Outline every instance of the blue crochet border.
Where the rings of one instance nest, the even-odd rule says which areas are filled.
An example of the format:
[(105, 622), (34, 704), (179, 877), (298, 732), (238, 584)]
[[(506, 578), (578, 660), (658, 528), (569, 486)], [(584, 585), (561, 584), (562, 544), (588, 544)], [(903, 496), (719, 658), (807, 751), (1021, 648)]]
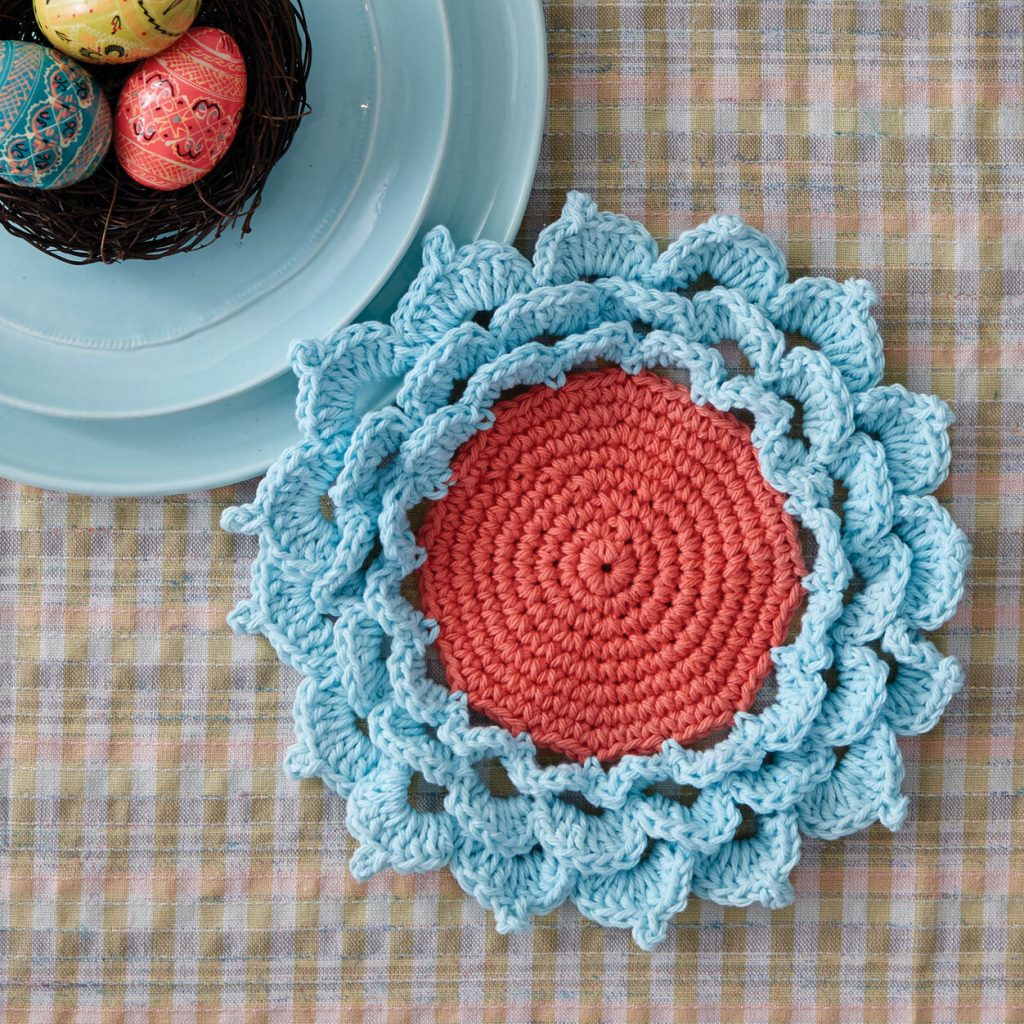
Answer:
[[(434, 230), (424, 243), (424, 267), (388, 325), (368, 322), (293, 349), (303, 441), (272, 466), (253, 503), (226, 512), (224, 528), (260, 536), (250, 595), (231, 616), (236, 629), (266, 634), (283, 660), (305, 674), (295, 704), (297, 741), (286, 762), (296, 777), (317, 776), (348, 800), (347, 825), (360, 844), (351, 868), (362, 879), (384, 868), (414, 872), (449, 866), (461, 885), (494, 913), (499, 931), (515, 930), (569, 898), (598, 923), (632, 928), (636, 942), (648, 948), (659, 942), (691, 891), (724, 904), (781, 906), (793, 898), (788, 876), (799, 855), (800, 834), (834, 839), (877, 821), (896, 829), (907, 811), (897, 737), (928, 731), (962, 683), (962, 669), (921, 634), (948, 621), (962, 595), (968, 542), (931, 493), (948, 473), (950, 412), (939, 399), (882, 384), (883, 358), (869, 283), (805, 277), (789, 283), (783, 255), (767, 238), (735, 217), (716, 217), (661, 252), (643, 227), (573, 193), (560, 219), (543, 232), (531, 264), (512, 248), (483, 241), (457, 249), (445, 229)], [(574, 367), (612, 361), (631, 373), (659, 366), (686, 372), (694, 402), (751, 414), (762, 471), (815, 544), (798, 636), (773, 652), (776, 695), (764, 711), (739, 714), (724, 740), (703, 750), (667, 741), (656, 755), (625, 757), (613, 765), (542, 763), (529, 737), (473, 722), (464, 698), (436, 682), (429, 655), (438, 628), (403, 597), (402, 585), (425, 558), (408, 523), (411, 509), (445, 494), (453, 452), (492, 421), (491, 407), (506, 389), (523, 385), (559, 387)], [(412, 807), (408, 787), (416, 774), (446, 792), (441, 811)], [(515, 791), (504, 798), (491, 793), (479, 765), (500, 762)], [(734, 339), (747, 365), (730, 371), (719, 345)], [(757, 818), (753, 837), (736, 838), (744, 806)], [(686, 293), (703, 273), (719, 282), (709, 291)], [(666, 786), (696, 790), (693, 801), (666, 794)], [(319, 503), (326, 492), (335, 514), (325, 519)]]

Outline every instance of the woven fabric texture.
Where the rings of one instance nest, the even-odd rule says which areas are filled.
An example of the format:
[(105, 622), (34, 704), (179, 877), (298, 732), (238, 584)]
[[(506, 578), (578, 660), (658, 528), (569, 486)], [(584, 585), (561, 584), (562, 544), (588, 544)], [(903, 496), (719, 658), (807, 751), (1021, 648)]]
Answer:
[(295, 785), (280, 772), (281, 757), (293, 741), (291, 701), (299, 681), (261, 640), (230, 635), (223, 619), (246, 591), (254, 544), (218, 531), (223, 508), (253, 499), (255, 485), (161, 501), (91, 501), (2, 484), (0, 494), (0, 732), (4, 830), (0, 834), (0, 992), (8, 1021), (715, 1022), (1010, 1021), (1024, 1018), (1024, 429), (1024, 263), (1020, 251), (1024, 213), (1024, 62), (1019, 2), (647, 2), (549, 2), (550, 116), (540, 171), (519, 244), (527, 252), (574, 187), (645, 223), (661, 245), (716, 213), (740, 214), (785, 250), (792, 273), (871, 280), (886, 348), (886, 382), (941, 396), (956, 411), (951, 475), (937, 495), (970, 536), (974, 556), (961, 609), (936, 642), (963, 663), (969, 681), (931, 734), (903, 741), (909, 814), (899, 833), (876, 827), (836, 842), (807, 841), (791, 880), (799, 899), (783, 910), (723, 908), (695, 899), (654, 953), (635, 948), (628, 934), (584, 922), (570, 906), (537, 921), (529, 936), (500, 936), (446, 873), (352, 881), (342, 805), (316, 780)]

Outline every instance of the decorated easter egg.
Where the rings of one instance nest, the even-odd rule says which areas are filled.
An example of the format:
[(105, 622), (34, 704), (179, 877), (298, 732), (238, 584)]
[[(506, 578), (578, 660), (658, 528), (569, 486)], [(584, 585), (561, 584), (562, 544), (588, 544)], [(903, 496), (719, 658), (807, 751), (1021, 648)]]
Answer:
[(34, 0), (36, 18), (42, 32), (55, 47), (72, 57), (94, 63), (115, 64), (143, 60), (171, 46), (192, 26), (202, 0)]
[(172, 190), (191, 184), (209, 173), (223, 158), (234, 139), (243, 114), (247, 83), (245, 62), (233, 37), (218, 29), (203, 27), (190, 30), (176, 45), (149, 60), (128, 79), (121, 91), (115, 121), (115, 143), (117, 155), (125, 171), (140, 184), (156, 189)]
[(89, 176), (98, 168), (109, 148), (111, 140), (111, 114), (108, 102), (91, 76), (81, 67), (61, 53), (33, 43), (18, 41), (0, 41), (0, 177), (17, 185), (43, 189), (54, 189), (68, 186)]

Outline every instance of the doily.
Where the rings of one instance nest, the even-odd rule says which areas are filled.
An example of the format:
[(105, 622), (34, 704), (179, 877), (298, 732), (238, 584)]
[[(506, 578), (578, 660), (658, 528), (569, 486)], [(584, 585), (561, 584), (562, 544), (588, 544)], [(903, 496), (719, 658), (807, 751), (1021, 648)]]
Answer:
[[(284, 661), (305, 675), (294, 702), (297, 740), (286, 762), (295, 777), (318, 777), (347, 799), (347, 825), (360, 844), (350, 867), (360, 880), (388, 867), (403, 872), (449, 869), (507, 933), (569, 900), (602, 925), (628, 927), (646, 949), (659, 942), (691, 893), (731, 906), (787, 904), (802, 834), (831, 840), (879, 822), (896, 829), (907, 813), (898, 737), (928, 731), (963, 682), (962, 669), (924, 636), (950, 619), (961, 597), (969, 546), (932, 493), (948, 474), (950, 412), (940, 399), (882, 383), (883, 359), (870, 284), (806, 277), (789, 283), (783, 256), (767, 238), (735, 217), (714, 217), (661, 252), (642, 226), (571, 193), (561, 218), (542, 232), (532, 264), (511, 248), (483, 241), (457, 249), (441, 227), (424, 242), (424, 267), (389, 324), (357, 323), (327, 341), (294, 345), (302, 442), (275, 462), (252, 503), (225, 512), (224, 528), (260, 537), (250, 596), (231, 615), (236, 629), (266, 634)], [(415, 797), (421, 786), (434, 789), (433, 807)], [(694, 292), (704, 274), (716, 285)]]

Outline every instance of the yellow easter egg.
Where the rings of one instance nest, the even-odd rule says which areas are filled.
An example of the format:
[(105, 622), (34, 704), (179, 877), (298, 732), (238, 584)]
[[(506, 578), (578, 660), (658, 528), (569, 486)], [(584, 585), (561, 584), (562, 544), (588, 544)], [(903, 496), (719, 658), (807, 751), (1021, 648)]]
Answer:
[(53, 46), (78, 60), (103, 64), (120, 64), (146, 59), (172, 45), (192, 26), (203, 0), (34, 0), (35, 15), (40, 29)]

